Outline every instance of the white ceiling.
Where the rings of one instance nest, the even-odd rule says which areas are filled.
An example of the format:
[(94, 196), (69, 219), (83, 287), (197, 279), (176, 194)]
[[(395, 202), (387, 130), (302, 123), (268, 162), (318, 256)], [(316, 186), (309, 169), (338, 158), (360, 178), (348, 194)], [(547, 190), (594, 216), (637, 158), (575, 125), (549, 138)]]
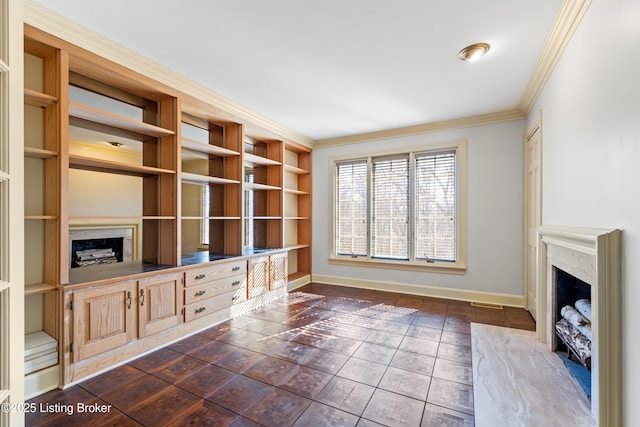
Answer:
[[(563, 0), (270, 0), (111, 0), (103, 2), (80, 0), (33, 0), (39, 4), (169, 68), (311, 139), (318, 140), (516, 109), (561, 6)], [(475, 42), (486, 42), (492, 45), (489, 54), (472, 65), (458, 60), (457, 53), (462, 47)]]

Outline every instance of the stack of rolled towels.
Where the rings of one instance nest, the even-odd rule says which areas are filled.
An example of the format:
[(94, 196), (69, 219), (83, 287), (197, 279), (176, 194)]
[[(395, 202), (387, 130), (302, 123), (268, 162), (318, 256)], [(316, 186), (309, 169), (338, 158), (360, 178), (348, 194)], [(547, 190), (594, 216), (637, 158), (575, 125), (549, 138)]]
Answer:
[(592, 332), (591, 327), (591, 301), (587, 299), (581, 299), (575, 302), (575, 306), (567, 305), (561, 309), (561, 313), (562, 319), (556, 323), (555, 328), (558, 335), (577, 357), (583, 365), (590, 369)]

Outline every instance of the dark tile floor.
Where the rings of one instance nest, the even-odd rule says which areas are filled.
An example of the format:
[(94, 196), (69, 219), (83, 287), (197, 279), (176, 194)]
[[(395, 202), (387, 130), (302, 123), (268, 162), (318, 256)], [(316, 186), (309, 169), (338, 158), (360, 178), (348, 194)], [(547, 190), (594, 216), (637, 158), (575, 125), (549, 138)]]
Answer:
[[(63, 391), (53, 391), (30, 400), (38, 405), (61, 405), (52, 413), (37, 412), (26, 416), (27, 426), (186, 426), (379, 426), (473, 426), (474, 422), (470, 321), (533, 330), (536, 325), (527, 311), (506, 307), (502, 310), (478, 307), (465, 302), (316, 284), (310, 284), (285, 298), (192, 336)], [(106, 412), (88, 412), (89, 408), (109, 408)], [(64, 408), (74, 410), (69, 416)]]

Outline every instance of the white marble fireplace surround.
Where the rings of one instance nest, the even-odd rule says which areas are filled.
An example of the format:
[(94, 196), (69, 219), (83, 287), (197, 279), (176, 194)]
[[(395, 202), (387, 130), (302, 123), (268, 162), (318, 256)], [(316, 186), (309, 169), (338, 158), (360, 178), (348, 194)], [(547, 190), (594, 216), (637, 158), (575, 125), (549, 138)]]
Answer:
[[(102, 239), (107, 238), (123, 238), (123, 262), (128, 262), (137, 259), (137, 246), (138, 224), (104, 224), (100, 225), (94, 224), (90, 225), (84, 224), (82, 225), (70, 225), (69, 234), (69, 251), (71, 251), (73, 241), (76, 240)], [(69, 259), (72, 259), (73, 254), (69, 253)]]
[(573, 275), (591, 286), (592, 313), (591, 318), (593, 334), (591, 364), (592, 369), (591, 402), (591, 412), (598, 426), (615, 426), (622, 425), (621, 348), (621, 231), (614, 229), (599, 229), (553, 226), (541, 226), (538, 230), (538, 246), (537, 311), (538, 315), (536, 333), (539, 340), (547, 345), (549, 351), (555, 351), (554, 326), (556, 321), (555, 306), (555, 267)]

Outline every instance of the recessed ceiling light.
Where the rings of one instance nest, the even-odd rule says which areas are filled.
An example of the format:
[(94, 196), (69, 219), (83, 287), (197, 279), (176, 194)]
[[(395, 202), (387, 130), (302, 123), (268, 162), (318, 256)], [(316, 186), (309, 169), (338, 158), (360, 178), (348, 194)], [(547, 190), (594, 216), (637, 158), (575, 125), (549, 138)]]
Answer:
[(462, 60), (468, 62), (474, 62), (489, 51), (490, 45), (486, 43), (475, 43), (464, 48), (458, 53), (458, 57)]
[(117, 142), (109, 141), (108, 143), (112, 146), (116, 148), (120, 148), (123, 144), (119, 142)]

